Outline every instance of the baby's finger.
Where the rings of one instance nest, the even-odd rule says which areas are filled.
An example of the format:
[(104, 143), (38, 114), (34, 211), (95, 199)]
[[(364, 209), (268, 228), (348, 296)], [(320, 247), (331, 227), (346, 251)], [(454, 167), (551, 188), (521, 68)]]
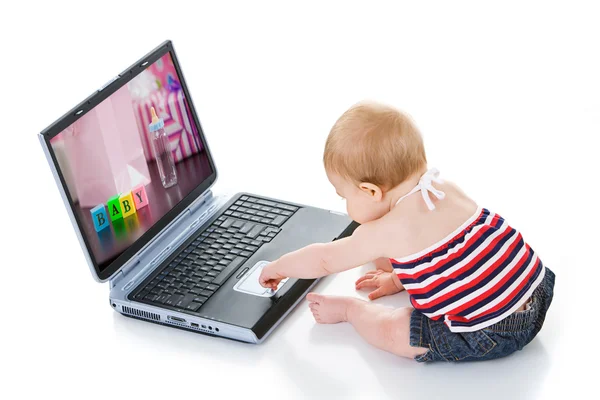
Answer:
[(384, 295), (383, 291), (384, 290), (380, 287), (370, 293), (369, 294), (368, 296), (370, 300), (374, 300)]
[(358, 289), (370, 287), (377, 287), (379, 286), (378, 281), (376, 277), (372, 277), (372, 278), (365, 280), (356, 285), (356, 289)]
[(376, 276), (377, 275), (370, 273), (368, 273), (358, 279), (355, 283), (356, 284), (357, 284), (367, 279), (370, 279)]
[(371, 279), (372, 277), (373, 276), (366, 275), (361, 277), (355, 281), (355, 285), (357, 285), (364, 281), (368, 279)]

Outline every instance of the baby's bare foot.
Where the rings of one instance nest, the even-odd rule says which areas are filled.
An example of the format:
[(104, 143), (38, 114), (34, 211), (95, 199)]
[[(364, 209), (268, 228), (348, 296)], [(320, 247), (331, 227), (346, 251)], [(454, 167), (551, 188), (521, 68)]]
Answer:
[(347, 310), (350, 305), (358, 300), (350, 297), (326, 296), (314, 293), (309, 293), (306, 299), (310, 302), (309, 306), (317, 323), (332, 324), (347, 321)]

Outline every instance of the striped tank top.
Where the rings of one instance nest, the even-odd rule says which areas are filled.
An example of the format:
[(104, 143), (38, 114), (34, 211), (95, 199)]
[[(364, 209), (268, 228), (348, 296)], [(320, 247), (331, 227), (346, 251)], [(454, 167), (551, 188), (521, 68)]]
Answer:
[[(395, 273), (410, 296), (411, 303), (414, 308), (433, 320), (443, 320), (451, 332), (464, 332), (475, 331), (497, 323), (518, 309), (532, 294), (544, 277), (545, 269), (541, 261), (519, 232), (507, 224), (501, 216), (485, 208), (479, 207), (472, 217), (444, 239), (422, 251), (406, 257), (390, 259)], [(401, 199), (419, 190), (430, 211), (435, 208), (429, 196), (429, 192), (441, 200), (446, 195), (433, 187), (432, 182), (442, 182), (438, 177), (439, 172), (434, 169), (424, 174), (415, 188)]]

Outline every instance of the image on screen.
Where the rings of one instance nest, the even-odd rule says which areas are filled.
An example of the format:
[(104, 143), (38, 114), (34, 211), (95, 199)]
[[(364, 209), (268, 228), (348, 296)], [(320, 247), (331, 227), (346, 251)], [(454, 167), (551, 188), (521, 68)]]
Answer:
[(74, 210), (83, 225), (83, 230), (100, 270), (104, 269), (178, 203), (213, 173), (193, 119), (170, 54), (167, 53), (137, 76), (50, 140), (51, 145), (74, 205)]

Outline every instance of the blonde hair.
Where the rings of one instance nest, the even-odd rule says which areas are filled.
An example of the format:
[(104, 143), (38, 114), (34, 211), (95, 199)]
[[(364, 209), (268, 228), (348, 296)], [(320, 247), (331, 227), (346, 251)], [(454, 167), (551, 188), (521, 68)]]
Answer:
[(357, 183), (368, 182), (376, 185), (385, 190), (391, 189), (426, 167), (427, 161), (422, 137), (418, 129), (409, 117), (400, 111), (392, 107), (377, 103), (367, 103), (363, 102), (353, 106), (341, 115), (332, 128), (326, 142), (323, 158), (325, 169)]

